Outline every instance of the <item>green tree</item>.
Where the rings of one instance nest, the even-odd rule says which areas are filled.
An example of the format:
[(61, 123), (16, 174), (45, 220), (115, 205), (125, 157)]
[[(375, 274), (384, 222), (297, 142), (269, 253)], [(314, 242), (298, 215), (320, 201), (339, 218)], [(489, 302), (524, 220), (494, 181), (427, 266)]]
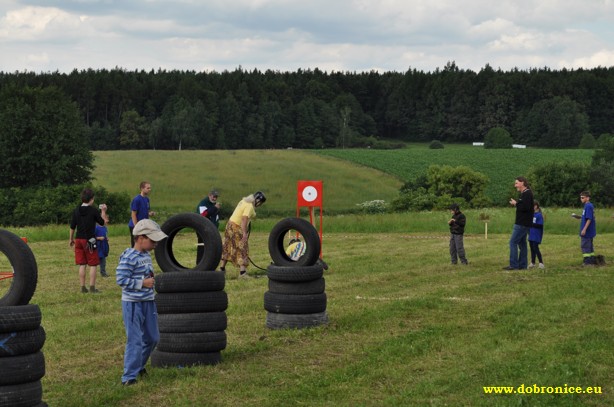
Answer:
[(578, 202), (578, 194), (582, 191), (587, 189), (593, 191), (595, 186), (591, 181), (590, 172), (590, 165), (582, 163), (572, 162), (552, 162), (535, 166), (528, 172), (527, 177), (531, 182), (531, 186), (536, 198), (542, 206), (569, 206)]
[(85, 126), (81, 120), (78, 107), (58, 87), (26, 87), (8, 86), (0, 89), (0, 175), (0, 188), (16, 187), (72, 185), (89, 181), (93, 167), (93, 156), (91, 152)]
[(583, 135), (578, 147), (581, 149), (591, 149), (595, 148), (596, 145), (596, 141), (594, 137), (591, 133), (587, 133)]
[(484, 139), (484, 147), (487, 148), (499, 149), (508, 148), (512, 148), (513, 141), (511, 136), (509, 132), (505, 129), (500, 127), (496, 127), (489, 130)]
[(146, 147), (146, 141), (149, 130), (147, 125), (145, 119), (134, 110), (130, 110), (123, 113), (120, 125), (120, 146), (125, 149), (138, 149)]

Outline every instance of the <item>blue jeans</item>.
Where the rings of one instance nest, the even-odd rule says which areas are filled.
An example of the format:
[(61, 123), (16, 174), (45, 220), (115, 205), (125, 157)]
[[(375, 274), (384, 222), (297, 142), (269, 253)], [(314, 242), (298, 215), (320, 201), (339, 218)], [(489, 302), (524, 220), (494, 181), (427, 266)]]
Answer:
[(122, 313), (126, 332), (127, 340), (124, 358), (124, 371), (121, 380), (123, 382), (132, 379), (136, 379), (140, 371), (145, 367), (150, 355), (159, 341), (159, 334), (157, 316), (157, 309), (154, 301), (132, 302), (122, 301)]
[(531, 227), (529, 227), (514, 224), (512, 235), (510, 239), (510, 267), (518, 269), (526, 269), (528, 265), (527, 236)]

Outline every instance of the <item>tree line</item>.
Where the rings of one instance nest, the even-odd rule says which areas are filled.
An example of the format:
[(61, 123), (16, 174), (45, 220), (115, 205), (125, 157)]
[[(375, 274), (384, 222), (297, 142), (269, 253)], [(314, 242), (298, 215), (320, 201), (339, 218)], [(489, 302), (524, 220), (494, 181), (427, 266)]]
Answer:
[(11, 89), (22, 93), (24, 88), (56, 89), (74, 103), (84, 130), (80, 134), (93, 150), (146, 149), (228, 149), (360, 147), (389, 148), (404, 142), (442, 141), (449, 142), (482, 141), (491, 128), (507, 129), (515, 143), (556, 148), (577, 147), (584, 136), (614, 133), (614, 67), (570, 70), (541, 69), (501, 71), (487, 65), (478, 72), (461, 69), (452, 61), (443, 68), (428, 73), (412, 69), (405, 72), (325, 72), (316, 68), (291, 72), (245, 70), (240, 67), (232, 71), (210, 72), (150, 70), (128, 71), (120, 68), (95, 70), (91, 69), (67, 73), (0, 72), (0, 98), (11, 97)]

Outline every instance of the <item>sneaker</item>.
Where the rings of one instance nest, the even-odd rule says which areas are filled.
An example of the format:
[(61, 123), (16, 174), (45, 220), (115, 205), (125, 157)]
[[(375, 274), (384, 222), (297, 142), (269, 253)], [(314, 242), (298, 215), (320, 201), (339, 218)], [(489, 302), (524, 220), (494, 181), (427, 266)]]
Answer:
[(239, 276), (239, 278), (248, 279), (252, 278), (251, 276), (247, 274), (247, 272), (243, 273), (242, 272)]
[(137, 379), (130, 379), (122, 383), (122, 386), (131, 386), (137, 384)]
[(535, 266), (535, 264), (534, 263), (530, 263), (528, 266), (528, 268), (534, 268)]
[(545, 265), (543, 263), (539, 263), (539, 269), (545, 269)]
[(81, 287), (81, 292), (85, 294), (87, 294), (89, 292), (87, 288), (84, 286)]
[(101, 272), (101, 276), (107, 278), (105, 277), (110, 277), (108, 276), (110, 275), (105, 272)]
[(138, 374), (139, 377), (144, 377), (148, 375), (148, 373), (145, 368), (144, 368), (140, 370)]
[(516, 270), (518, 269), (510, 266), (506, 266), (508, 267), (504, 267), (503, 270), (509, 271), (512, 270)]
[(93, 294), (97, 294), (101, 292), (100, 290), (99, 290), (94, 287), (90, 287), (90, 288), (89, 292)]

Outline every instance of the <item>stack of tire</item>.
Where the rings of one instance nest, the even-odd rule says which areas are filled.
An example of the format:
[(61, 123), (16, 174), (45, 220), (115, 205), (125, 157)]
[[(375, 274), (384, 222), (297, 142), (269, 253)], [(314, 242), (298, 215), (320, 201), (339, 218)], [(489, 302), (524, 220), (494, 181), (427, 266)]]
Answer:
[[(226, 348), (227, 340), (226, 332), (228, 299), (225, 290), (225, 273), (215, 269), (221, 258), (222, 243), (220, 235), (213, 223), (206, 218), (194, 213), (185, 213), (171, 217), (160, 227), (169, 237), (159, 243), (155, 251), (156, 260), (162, 272), (155, 277), (156, 302), (160, 335), (160, 340), (151, 357), (152, 367), (183, 367), (199, 365), (212, 365), (222, 362), (221, 351)], [(192, 268), (185, 267), (178, 262), (173, 252), (173, 242), (178, 233), (185, 228), (194, 229), (203, 250), (198, 250), (196, 265)]]
[[(271, 329), (278, 329), (291, 328), (297, 329), (317, 326), (328, 323), (327, 306), (327, 297), (325, 291), (325, 281), (323, 277), (324, 265), (319, 259), (321, 248), (321, 242), (317, 231), (309, 221), (298, 218), (286, 218), (276, 224), (270, 233), (268, 242), (269, 250), (273, 263), (267, 267), (268, 290), (264, 295), (264, 307), (267, 312), (266, 321), (266, 326)], [(295, 234), (299, 235), (305, 247), (304, 253), (298, 259), (292, 259), (286, 252), (286, 236)]]
[(11, 265), (12, 271), (2, 270), (0, 284), (9, 286), (7, 290), (3, 289), (4, 294), (0, 299), (0, 407), (43, 406), (41, 380), (45, 373), (45, 365), (44, 356), (41, 350), (46, 338), (45, 332), (41, 325), (41, 312), (38, 305), (28, 304), (36, 289), (37, 279), (37, 265), (33, 253), (24, 241), (13, 233), (0, 229), (0, 250)]

